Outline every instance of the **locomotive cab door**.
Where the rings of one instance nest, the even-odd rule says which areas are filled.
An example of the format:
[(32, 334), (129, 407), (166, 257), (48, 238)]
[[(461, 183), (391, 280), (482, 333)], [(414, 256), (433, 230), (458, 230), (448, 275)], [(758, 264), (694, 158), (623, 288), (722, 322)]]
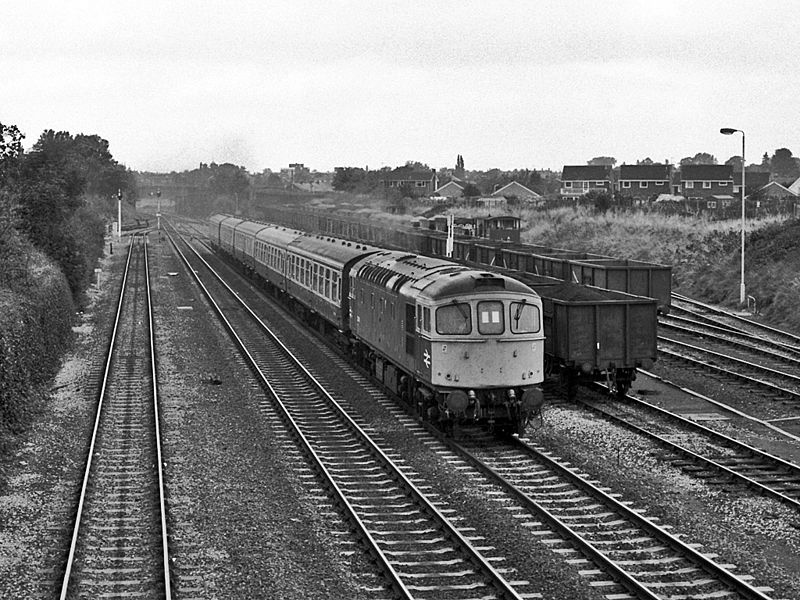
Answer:
[(417, 354), (416, 361), (416, 371), (421, 380), (427, 383), (431, 382), (432, 361), (431, 338), (431, 331), (432, 309), (428, 306), (417, 304), (416, 309), (415, 329)]

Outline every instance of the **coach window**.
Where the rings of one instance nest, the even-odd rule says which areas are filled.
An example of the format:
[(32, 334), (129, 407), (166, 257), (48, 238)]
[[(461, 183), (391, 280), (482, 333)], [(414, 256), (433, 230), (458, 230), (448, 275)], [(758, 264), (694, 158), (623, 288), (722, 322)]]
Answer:
[(417, 330), (422, 330), (422, 307), (418, 304), (416, 309), (417, 315), (416, 326)]
[(479, 333), (486, 335), (497, 334), (503, 333), (504, 329), (503, 316), (503, 306), (502, 302), (496, 301), (485, 301), (478, 303), (478, 327)]
[(331, 298), (331, 270), (325, 267), (325, 285), (324, 294), (326, 298)]
[(332, 279), (332, 299), (337, 301), (341, 301), (340, 300), (339, 274), (334, 271)]
[(536, 333), (540, 331), (540, 315), (538, 306), (525, 302), (511, 302), (509, 311), (510, 327), (512, 333)]
[(423, 307), (423, 327), (426, 332), (431, 332), (431, 311), (429, 307)]
[(440, 307), (436, 311), (436, 330), (438, 334), (447, 335), (463, 335), (470, 334), (472, 330), (471, 319), (471, 309), (470, 304), (454, 302), (453, 303)]

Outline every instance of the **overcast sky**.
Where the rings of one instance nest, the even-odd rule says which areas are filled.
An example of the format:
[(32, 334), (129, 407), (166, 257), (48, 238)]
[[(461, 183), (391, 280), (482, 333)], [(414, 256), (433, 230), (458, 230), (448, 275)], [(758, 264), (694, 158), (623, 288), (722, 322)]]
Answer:
[(52, 1), (5, 2), (0, 23), (0, 122), (19, 126), (29, 148), (46, 128), (102, 136), (117, 160), (135, 170), (169, 171), (195, 168), (200, 162), (232, 162), (254, 172), (300, 162), (317, 171), (339, 166), (397, 166), (414, 159), (436, 168), (453, 166), (460, 153), (467, 169), (559, 168), (607, 155), (629, 163), (645, 157), (674, 162), (704, 150), (722, 161), (741, 152), (741, 136), (720, 136), (719, 127), (732, 127), (746, 131), (748, 164), (783, 146), (800, 155), (800, 3), (793, 1), (499, 1), (326, 1), (222, 0)]

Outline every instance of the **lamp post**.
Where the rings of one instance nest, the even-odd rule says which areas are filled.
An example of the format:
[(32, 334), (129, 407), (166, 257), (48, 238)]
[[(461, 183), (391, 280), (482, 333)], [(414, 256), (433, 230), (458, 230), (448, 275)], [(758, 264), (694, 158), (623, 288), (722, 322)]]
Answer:
[(161, 215), (160, 204), (161, 191), (159, 187), (156, 192), (157, 198), (157, 229), (160, 230), (160, 219)]
[(730, 128), (721, 128), (720, 133), (726, 135), (731, 135), (737, 132), (742, 133), (742, 170), (741, 193), (741, 270), (740, 293), (740, 304), (744, 305), (746, 301), (745, 281), (744, 277), (745, 269), (745, 173), (746, 169), (745, 154), (745, 134), (742, 130)]

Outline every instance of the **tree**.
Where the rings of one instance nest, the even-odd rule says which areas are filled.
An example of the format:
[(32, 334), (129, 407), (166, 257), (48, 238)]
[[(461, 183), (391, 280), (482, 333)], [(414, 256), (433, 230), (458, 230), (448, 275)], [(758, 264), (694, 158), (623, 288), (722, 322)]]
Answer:
[(0, 121), (0, 176), (6, 160), (13, 160), (19, 157), (23, 153), (22, 140), (25, 136), (19, 130), (15, 125), (5, 126)]
[(94, 211), (86, 210), (87, 188), (92, 185), (92, 198), (104, 193), (104, 205), (110, 210), (112, 205), (108, 201), (111, 183), (118, 184), (114, 189), (128, 190), (132, 174), (116, 162), (108, 151), (108, 143), (97, 136), (71, 136), (68, 132), (47, 130), (40, 137), (30, 153), (22, 154), (10, 193), (18, 207), (17, 229), (57, 263), (67, 279), (74, 300), (81, 301), (84, 290), (91, 279), (93, 268), (102, 251), (104, 226), (101, 216)]
[(688, 165), (707, 164), (719, 164), (715, 156), (705, 152), (701, 152), (694, 155), (694, 157), (686, 157), (682, 159), (679, 164), (682, 166)]
[(454, 172), (454, 175), (459, 178), (463, 178), (465, 173), (464, 163), (463, 156), (459, 154), (457, 157), (456, 164)]
[(471, 197), (476, 197), (481, 195), (480, 189), (475, 185), (471, 183), (467, 183), (464, 187), (463, 192), (463, 196), (468, 198)]
[(730, 165), (734, 171), (742, 171), (742, 157), (738, 155), (734, 155), (729, 158), (724, 164), (726, 165)]
[(616, 164), (617, 160), (613, 157), (604, 156), (594, 157), (586, 163), (591, 166), (600, 166), (607, 165), (612, 167)]
[(17, 201), (12, 191), (13, 183), (19, 167), (19, 160), (23, 153), (22, 140), (24, 136), (15, 125), (6, 126), (0, 123), (0, 260), (5, 260), (6, 250), (6, 245), (10, 240), (10, 233), (17, 225)]
[(364, 169), (355, 167), (336, 167), (333, 179), (332, 186), (335, 190), (342, 191), (353, 192), (356, 188), (366, 177), (366, 173)]
[(795, 178), (800, 174), (800, 170), (797, 159), (792, 156), (792, 152), (786, 148), (781, 148), (775, 150), (770, 162), (772, 175), (778, 178)]
[(591, 190), (585, 194), (583, 198), (584, 201), (593, 205), (596, 212), (606, 213), (611, 206), (612, 202), (612, 197), (608, 192), (595, 190)]
[(407, 161), (404, 166), (399, 168), (407, 169), (413, 171), (430, 171), (431, 169), (427, 164), (416, 161)]

